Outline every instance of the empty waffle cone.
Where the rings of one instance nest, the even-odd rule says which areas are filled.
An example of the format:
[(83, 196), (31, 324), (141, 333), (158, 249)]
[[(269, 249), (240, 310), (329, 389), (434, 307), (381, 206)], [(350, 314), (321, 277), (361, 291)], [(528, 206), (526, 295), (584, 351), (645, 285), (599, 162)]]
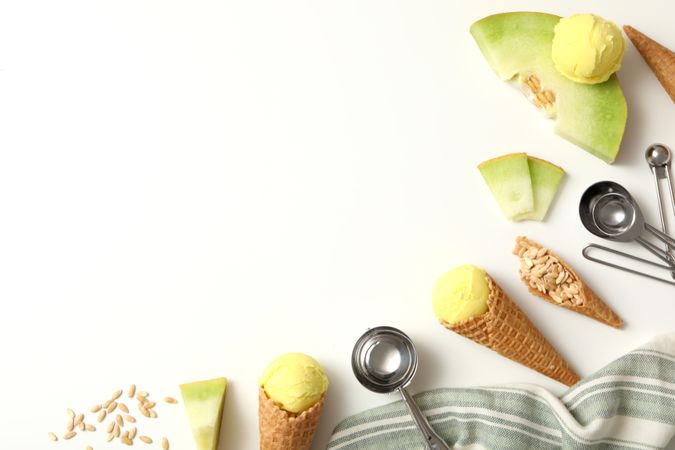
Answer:
[(525, 314), (503, 291), (488, 274), (487, 279), (490, 292), (487, 301), (487, 311), (481, 315), (453, 324), (441, 321), (446, 328), (489, 348), (510, 359), (533, 369), (564, 384), (569, 386), (579, 381), (579, 376), (571, 369), (569, 365), (531, 322)]
[(670, 97), (673, 102), (675, 102), (675, 53), (667, 48), (659, 44), (637, 30), (630, 26), (626, 25), (623, 28), (625, 32), (651, 69), (655, 74), (659, 81)]
[(582, 314), (615, 328), (620, 328), (623, 324), (623, 320), (602, 300), (589, 288), (571, 267), (551, 251), (522, 236), (516, 239), (516, 244), (513, 253), (518, 256), (521, 262), (519, 273), (522, 280), (527, 286), (530, 292), (549, 302)]
[(260, 450), (309, 450), (318, 424), (324, 403), (325, 395), (313, 406), (299, 414), (290, 413), (281, 408), (270, 399), (262, 388), (259, 388), (259, 416)]

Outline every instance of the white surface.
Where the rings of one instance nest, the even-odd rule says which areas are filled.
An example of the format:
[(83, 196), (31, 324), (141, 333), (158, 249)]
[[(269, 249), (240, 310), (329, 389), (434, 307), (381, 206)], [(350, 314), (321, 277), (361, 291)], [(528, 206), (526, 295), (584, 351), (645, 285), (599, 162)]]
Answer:
[[(469, 5), (446, 1), (139, 1), (5, 1), (0, 9), (0, 297), (0, 357), (4, 407), (0, 409), (0, 445), (14, 450), (48, 448), (47, 431), (63, 432), (66, 407), (85, 409), (131, 381), (158, 395), (175, 395), (180, 382), (218, 376), (230, 378), (221, 448), (250, 449), (257, 447), (256, 378), (267, 362), (282, 351), (302, 351), (315, 356), (325, 367), (331, 380), (329, 400), (313, 448), (323, 448), (333, 427), (346, 415), (396, 399), (367, 392), (353, 378), (348, 361), (353, 341), (368, 327), (388, 323), (409, 332), (420, 350), (421, 366), (412, 391), (438, 387), (532, 381), (560, 394), (564, 387), (442, 329), (430, 312), (430, 289), (437, 276), (458, 263), (472, 262), (486, 267), (583, 376), (661, 332), (673, 331), (674, 289), (587, 263), (580, 255), (581, 246), (593, 240), (577, 220), (577, 200), (587, 185), (604, 178), (619, 181), (635, 193), (653, 223), (657, 217), (651, 176), (642, 158), (645, 147), (656, 140), (675, 146), (674, 107), (630, 42), (620, 77), (630, 108), (622, 154), (611, 167), (551, 133), (552, 126), (519, 93), (496, 79), (467, 31), (473, 20), (505, 9), (504, 2), (484, 1)], [(569, 261), (628, 323), (621, 332), (535, 299), (518, 279), (511, 245), (520, 233), (551, 247)], [(564, 166), (569, 175), (546, 223), (508, 223), (502, 216), (474, 166), (482, 160), (511, 151), (525, 151)], [(634, 26), (674, 49), (671, 2), (606, 1), (593, 4), (593, 12)], [(161, 407), (162, 430), (178, 449), (193, 448), (182, 408)], [(588, 11), (587, 2), (511, 1), (508, 10), (543, 10), (563, 15)], [(64, 449), (106, 448), (96, 440), (79, 439), (57, 446)]]

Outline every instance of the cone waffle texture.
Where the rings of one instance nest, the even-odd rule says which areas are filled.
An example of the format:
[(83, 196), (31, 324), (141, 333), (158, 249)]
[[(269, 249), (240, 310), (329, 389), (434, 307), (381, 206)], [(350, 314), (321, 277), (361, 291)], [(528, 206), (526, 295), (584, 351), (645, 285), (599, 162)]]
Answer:
[(531, 368), (564, 384), (571, 385), (579, 381), (579, 376), (570, 368), (568, 364), (530, 321), (523, 311), (512, 301), (494, 281), (491, 277), (487, 276), (490, 293), (487, 301), (488, 309), (484, 314), (453, 324), (441, 321), (446, 328), (489, 348), (510, 359)]
[(637, 30), (630, 26), (626, 25), (623, 28), (625, 32), (651, 69), (655, 74), (673, 102), (675, 102), (675, 53), (667, 48), (659, 44)]
[(260, 450), (309, 450), (318, 424), (325, 399), (325, 395), (313, 406), (299, 414), (290, 413), (281, 408), (270, 399), (262, 388), (259, 388), (259, 416)]
[[(619, 328), (623, 325), (623, 320), (599, 297), (594, 293), (569, 265), (553, 252), (546, 248), (544, 248), (546, 255), (550, 255), (555, 258), (558, 262), (569, 274), (569, 279), (573, 281), (578, 287), (578, 294), (580, 301), (578, 305), (574, 302), (559, 302), (554, 299), (547, 290), (544, 292), (532, 286), (530, 277), (521, 270), (520, 275), (522, 280), (526, 285), (531, 293), (549, 302), (566, 308), (589, 317), (612, 327)], [(525, 237), (518, 237), (516, 240), (516, 246), (513, 253), (519, 255), (520, 251), (523, 247), (541, 250), (543, 247)]]

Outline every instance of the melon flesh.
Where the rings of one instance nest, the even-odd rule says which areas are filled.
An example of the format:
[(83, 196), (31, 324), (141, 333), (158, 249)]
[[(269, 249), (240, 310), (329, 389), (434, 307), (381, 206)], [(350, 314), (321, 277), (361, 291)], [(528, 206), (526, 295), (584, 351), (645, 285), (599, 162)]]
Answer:
[(565, 173), (563, 169), (547, 161), (541, 159), (528, 156), (528, 160), (534, 203), (534, 207), (533, 211), (516, 216), (515, 220), (528, 220), (543, 221), (551, 204), (554, 199)]
[(513, 220), (518, 216), (533, 211), (534, 203), (529, 170), (528, 158), (525, 152), (501, 156), (481, 163), (478, 167), (490, 190), (507, 218)]
[(217, 379), (195, 382), (180, 385), (183, 400), (196, 445), (198, 450), (217, 450), (219, 439), (224, 402), (228, 380), (222, 377)]
[(542, 88), (555, 94), (554, 106), (546, 111), (548, 116), (556, 119), (555, 131), (561, 136), (608, 163), (613, 162), (619, 151), (627, 116), (627, 104), (616, 75), (612, 75), (608, 81), (593, 85), (580, 84), (567, 79), (555, 69), (551, 56), (551, 50), (554, 28), (561, 17), (544, 13), (524, 12), (514, 12), (489, 16), (474, 23), (470, 31), (489, 64), (502, 80), (514, 80), (522, 83), (532, 75), (537, 76)]

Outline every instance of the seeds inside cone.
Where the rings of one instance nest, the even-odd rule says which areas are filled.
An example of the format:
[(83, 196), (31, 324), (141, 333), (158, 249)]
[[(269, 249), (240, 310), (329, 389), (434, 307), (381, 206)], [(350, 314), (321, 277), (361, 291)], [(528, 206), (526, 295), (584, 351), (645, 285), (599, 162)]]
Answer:
[(559, 304), (573, 306), (584, 306), (584, 300), (580, 293), (579, 280), (570, 272), (566, 269), (562, 261), (556, 256), (550, 253), (549, 250), (525, 239), (518, 239), (513, 253), (521, 258), (521, 266), (519, 270), (522, 279), (532, 288), (549, 297)]

